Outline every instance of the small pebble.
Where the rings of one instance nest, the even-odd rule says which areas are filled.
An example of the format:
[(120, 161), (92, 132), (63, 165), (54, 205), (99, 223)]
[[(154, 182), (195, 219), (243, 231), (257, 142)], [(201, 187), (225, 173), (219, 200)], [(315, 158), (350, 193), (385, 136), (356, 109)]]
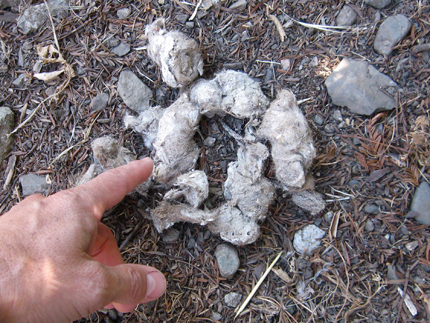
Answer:
[(281, 62), (280, 61), (283, 70), (288, 70), (290, 67), (291, 63), (290, 59), (286, 58), (288, 59), (282, 59)]
[(215, 256), (217, 260), (221, 276), (226, 278), (231, 279), (237, 271), (239, 267), (240, 263), (237, 250), (233, 246), (229, 244), (221, 244), (217, 246), (215, 252)]
[(194, 28), (194, 24), (195, 25), (193, 21), (189, 21), (185, 23), (186, 28), (190, 29)]
[(414, 283), (419, 284), (426, 284), (426, 280), (420, 277), (416, 276), (413, 278)]
[(91, 109), (95, 111), (99, 111), (104, 109), (107, 105), (109, 99), (109, 95), (106, 93), (102, 93), (93, 98), (93, 99), (91, 103)]
[(114, 47), (118, 46), (121, 42), (118, 38), (114, 37), (112, 37), (105, 41), (107, 47), (111, 48)]
[(224, 300), (227, 306), (232, 307), (234, 307), (233, 308), (238, 306), (242, 298), (242, 295), (238, 293), (234, 292), (232, 292), (225, 295)]
[(170, 228), (166, 230), (163, 233), (162, 239), (163, 243), (167, 244), (171, 244), (177, 242), (179, 238), (180, 234), (179, 230), (178, 230), (175, 228)]
[(310, 254), (319, 247), (321, 243), (320, 239), (324, 237), (326, 233), (315, 225), (311, 224), (304, 227), (300, 230), (295, 233), (294, 238), (293, 244), (294, 248), (297, 252), (301, 254), (306, 254), (304, 253)]
[(366, 213), (375, 215), (379, 214), (380, 211), (378, 206), (374, 204), (369, 204), (365, 206), (364, 210)]
[(424, 181), (420, 185), (415, 191), (412, 201), (409, 214), (414, 215), (415, 219), (421, 224), (430, 225), (430, 187), (428, 183)]
[(314, 118), (315, 119), (315, 123), (320, 126), (324, 123), (324, 120), (320, 115), (316, 114)]
[(176, 21), (177, 21), (182, 24), (185, 24), (189, 18), (190, 16), (186, 14), (179, 14), (175, 16)]
[(118, 318), (117, 311), (114, 309), (109, 309), (109, 311), (108, 315), (111, 320), (116, 321)]
[(241, 38), (241, 42), (245, 42), (247, 40), (251, 37), (250, 32), (249, 34), (248, 30), (246, 30), (242, 32)]
[(391, 2), (391, 0), (364, 0), (364, 1), (366, 4), (378, 9), (380, 9), (384, 8), (390, 4)]
[(131, 9), (129, 8), (122, 8), (117, 11), (117, 14), (118, 18), (123, 19), (127, 18), (131, 13)]
[(410, 242), (405, 245), (406, 249), (409, 249), (407, 250), (411, 251), (415, 250), (418, 246), (419, 245), (418, 241), (413, 241), (411, 242)]
[(357, 18), (357, 14), (352, 7), (346, 5), (345, 4), (339, 13), (336, 19), (336, 25), (339, 26), (350, 26), (355, 23), (355, 22)]
[(91, 313), (90, 316), (90, 320), (94, 322), (95, 321), (99, 321), (99, 317), (98, 317), (97, 313)]
[(245, 0), (239, 0), (237, 1), (230, 6), (229, 9), (243, 10), (245, 9), (247, 5), (247, 1)]
[(294, 315), (295, 314), (297, 309), (296, 306), (297, 305), (290, 305), (286, 306), (286, 308), (287, 312), (291, 315)]
[(48, 96), (50, 96), (54, 94), (56, 90), (56, 87), (55, 86), (51, 86), (46, 89), (45, 90), (45, 94)]
[(119, 45), (113, 48), (112, 49), (111, 51), (115, 54), (120, 57), (124, 56), (130, 52), (130, 46), (129, 46), (126, 44), (121, 42)]
[(27, 175), (22, 175), (19, 179), (22, 189), (22, 195), (24, 196), (28, 196), (37, 193), (42, 194), (46, 194), (50, 186), (51, 185), (46, 182), (46, 178), (47, 177), (34, 174), (25, 174)]
[(373, 232), (375, 228), (375, 226), (372, 220), (370, 219), (366, 221), (365, 226), (365, 230), (369, 232)]
[(314, 56), (311, 60), (310, 64), (309, 62), (309, 67), (314, 67), (318, 66), (319, 61), (317, 56)]
[(196, 244), (196, 240), (194, 238), (190, 238), (187, 244), (187, 248), (190, 249), (194, 248), (194, 247)]
[(340, 110), (335, 110), (333, 113), (333, 117), (335, 121), (340, 122), (344, 121), (343, 120), (343, 118)]
[(360, 188), (360, 184), (358, 180), (352, 179), (354, 180), (351, 180), (348, 182), (348, 186), (351, 187), (351, 188), (356, 190)]
[(24, 73), (20, 74), (12, 83), (14, 85), (18, 88), (22, 88), (25, 87), (28, 79), (27, 75)]
[(334, 125), (330, 123), (331, 124), (327, 124), (324, 128), (324, 130), (327, 134), (331, 135), (329, 134), (332, 134), (336, 132), (336, 129)]
[(333, 211), (331, 211), (327, 212), (324, 216), (324, 218), (327, 223), (331, 223), (333, 216), (334, 215)]
[(211, 314), (210, 318), (215, 321), (221, 321), (222, 319), (222, 315), (220, 313), (213, 311)]
[(212, 137), (208, 136), (210, 137), (207, 137), (204, 141), (204, 145), (208, 147), (210, 147), (214, 146), (215, 142), (216, 142), (216, 138)]

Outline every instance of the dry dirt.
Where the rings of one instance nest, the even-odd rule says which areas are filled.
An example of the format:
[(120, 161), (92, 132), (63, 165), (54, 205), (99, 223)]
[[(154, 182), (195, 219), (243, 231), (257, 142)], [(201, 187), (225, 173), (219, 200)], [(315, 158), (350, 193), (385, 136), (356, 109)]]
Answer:
[[(430, 319), (430, 233), (427, 227), (405, 217), (414, 191), (419, 183), (430, 178), (427, 158), (429, 153), (429, 61), (427, 52), (413, 54), (410, 48), (420, 40), (428, 41), (430, 7), (426, 1), (395, 1), (381, 12), (381, 22), (373, 22), (378, 11), (360, 1), (250, 1), (244, 10), (229, 10), (232, 0), (222, 1), (203, 15), (201, 9), (192, 24), (188, 21), (197, 1), (143, 0), (127, 1), (73, 0), (74, 7), (66, 19), (53, 19), (54, 32), (50, 22), (35, 34), (24, 35), (15, 29), (18, 12), (0, 10), (0, 39), (3, 52), (7, 54), (7, 71), (1, 71), (0, 104), (14, 109), (17, 125), (30, 116), (22, 110), (36, 111), (35, 115), (17, 131), (11, 153), (18, 157), (11, 183), (0, 195), (2, 213), (21, 200), (19, 176), (28, 173), (46, 174), (52, 182), (50, 194), (74, 186), (92, 161), (91, 140), (109, 134), (140, 157), (148, 155), (138, 134), (124, 128), (122, 119), (127, 110), (117, 92), (116, 84), (121, 70), (129, 68), (154, 91), (156, 104), (167, 106), (176, 99), (178, 92), (163, 83), (159, 69), (147, 58), (146, 51), (137, 49), (145, 46), (144, 26), (159, 17), (167, 17), (167, 30), (179, 29), (198, 41), (204, 56), (204, 77), (210, 78), (216, 72), (226, 68), (241, 70), (259, 80), (266, 95), (273, 100), (278, 89), (290, 88), (302, 102), (300, 106), (313, 130), (318, 153), (312, 169), (318, 191), (324, 194), (328, 203), (325, 211), (315, 217), (301, 210), (280, 194), (272, 206), (268, 219), (262, 223), (262, 236), (257, 242), (238, 249), (241, 263), (238, 273), (230, 281), (220, 277), (214, 255), (215, 247), (222, 241), (202, 226), (185, 224), (174, 225), (181, 233), (177, 243), (166, 245), (146, 216), (146, 210), (155, 206), (159, 198), (155, 189), (145, 197), (134, 194), (108, 212), (103, 220), (114, 232), (126, 261), (155, 266), (165, 273), (168, 284), (166, 294), (156, 302), (140, 306), (131, 314), (101, 311), (80, 322), (213, 322), (213, 312), (221, 313), (221, 322), (425, 322)], [(351, 114), (346, 108), (333, 106), (323, 82), (344, 57), (364, 59), (398, 83), (403, 90), (396, 94), (397, 109), (365, 117)], [(200, 126), (201, 138), (218, 129), (222, 133), (216, 147), (202, 147), (198, 168), (208, 173), (212, 188), (211, 203), (219, 203), (228, 162), (235, 160), (237, 147), (233, 139), (224, 131), (219, 118), (204, 118)], [(32, 68), (37, 58), (36, 45), (55, 45), (55, 36), (63, 56), (77, 74), (69, 79), (63, 74), (57, 83), (50, 85), (32, 78)], [(383, 18), (398, 13), (408, 16), (413, 22), (412, 31), (397, 45), (391, 56), (383, 57), (373, 51), (373, 39)], [(332, 25), (337, 14), (346, 2), (358, 13), (357, 24), (343, 33), (325, 32), (294, 23), (287, 28), (284, 42), (269, 15), (288, 16), (303, 22)], [(309, 257), (301, 257), (291, 248), (294, 231), (311, 222), (328, 232), (320, 249)], [(280, 251), (284, 252), (276, 267), (278, 275), (272, 271), (241, 315), (234, 321), (234, 309), (225, 305), (223, 296), (232, 291), (247, 296), (265, 269)], [(111, 34), (133, 48), (126, 56), (118, 57), (108, 49), (106, 40)], [(99, 112), (91, 110), (91, 99), (102, 91), (110, 94), (108, 107)], [(29, 81), (21, 90), (11, 85), (20, 73), (27, 73)], [(237, 131), (242, 129), (243, 121), (227, 118), (224, 122)], [(131, 15), (123, 20), (117, 17), (118, 8), (131, 8)], [(334, 109), (340, 109), (345, 122), (342, 128), (333, 117)], [(408, 297), (419, 313), (413, 318), (404, 302)], [(283, 71), (280, 61), (289, 58), (291, 66)], [(61, 86), (57, 99), (45, 99)], [(22, 2), (22, 9), (44, 1)], [(368, 213), (363, 209), (373, 204), (379, 211)], [(374, 225), (372, 232), (364, 227), (369, 219)], [(396, 275), (388, 275), (388, 266), (395, 266)], [(26, 68), (18, 66), (19, 58), (27, 62)], [(407, 296), (401, 297), (397, 287), (407, 291)], [(273, 177), (273, 169), (269, 165), (266, 176)], [(411, 242), (416, 242), (413, 250), (406, 245)]]

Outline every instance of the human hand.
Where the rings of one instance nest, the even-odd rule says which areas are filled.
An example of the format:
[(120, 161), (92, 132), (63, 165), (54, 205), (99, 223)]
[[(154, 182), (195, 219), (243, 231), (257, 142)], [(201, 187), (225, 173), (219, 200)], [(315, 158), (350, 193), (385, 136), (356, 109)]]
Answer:
[(103, 307), (114, 308), (122, 312), (132, 311), (138, 303), (145, 303), (156, 299), (164, 293), (166, 285), (164, 276), (157, 269), (147, 266), (132, 264), (124, 264), (115, 239), (109, 228), (100, 222), (104, 212), (122, 200), (124, 196), (149, 177), (152, 171), (153, 163), (150, 159), (146, 158), (103, 173), (94, 179), (80, 186), (45, 197), (41, 195), (31, 195), (0, 217), (0, 322), (69, 322), (85, 316)]

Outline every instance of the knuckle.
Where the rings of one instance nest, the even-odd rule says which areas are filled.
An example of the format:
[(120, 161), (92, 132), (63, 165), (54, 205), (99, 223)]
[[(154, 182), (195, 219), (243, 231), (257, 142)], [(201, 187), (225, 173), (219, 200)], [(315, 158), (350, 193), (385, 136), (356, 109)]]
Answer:
[(139, 301), (143, 299), (145, 296), (145, 290), (143, 282), (142, 277), (139, 270), (130, 265), (127, 269), (130, 282), (129, 291), (129, 296), (131, 300)]

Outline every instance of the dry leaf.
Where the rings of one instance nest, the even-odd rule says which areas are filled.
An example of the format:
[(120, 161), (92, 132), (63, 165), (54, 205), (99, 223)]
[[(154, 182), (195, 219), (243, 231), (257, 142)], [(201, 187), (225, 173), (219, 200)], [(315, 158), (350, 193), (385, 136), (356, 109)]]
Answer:
[(32, 76), (47, 83), (51, 83), (57, 80), (60, 75), (65, 71), (63, 70), (59, 70), (57, 71), (40, 73), (36, 73)]
[(286, 34), (284, 30), (282, 25), (276, 16), (272, 15), (269, 14), (268, 17), (275, 25), (277, 29), (281, 39), (281, 42), (285, 42), (284, 41), (286, 37)]
[(272, 270), (275, 274), (285, 282), (287, 283), (291, 283), (293, 281), (285, 271), (280, 268), (274, 267)]
[(37, 46), (36, 49), (39, 59), (35, 64), (32, 71), (40, 71), (44, 64), (61, 64), (59, 69), (55, 71), (40, 73), (35, 73), (33, 76), (38, 79), (43, 81), (49, 84), (56, 81), (61, 74), (65, 73), (67, 78), (70, 79), (75, 76), (74, 70), (71, 65), (67, 63), (67, 62), (59, 51), (52, 45), (46, 46)]
[(329, 236), (330, 240), (333, 240), (337, 235), (338, 226), (341, 212), (339, 210), (332, 218), (332, 219), (329, 230)]

